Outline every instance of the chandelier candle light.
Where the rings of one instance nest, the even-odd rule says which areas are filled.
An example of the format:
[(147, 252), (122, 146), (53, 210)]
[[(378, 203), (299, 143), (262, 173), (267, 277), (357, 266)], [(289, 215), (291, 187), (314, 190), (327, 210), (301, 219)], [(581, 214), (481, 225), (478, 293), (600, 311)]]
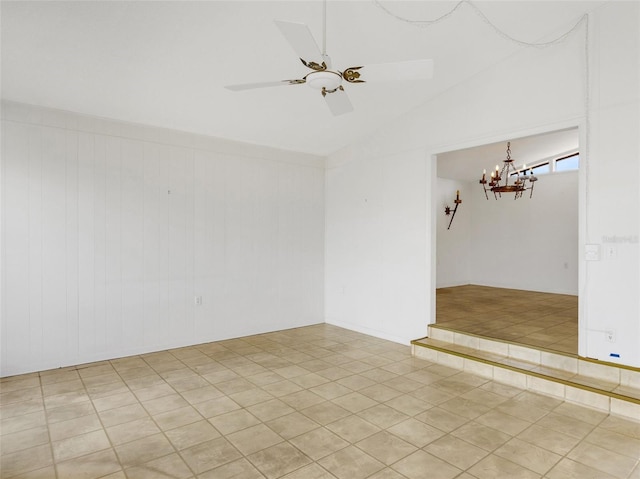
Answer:
[[(520, 171), (513, 166), (513, 159), (511, 158), (510, 142), (507, 143), (507, 156), (501, 170), (498, 164), (494, 170), (490, 175), (490, 179), (486, 180), (486, 170), (483, 170), (482, 178), (478, 181), (483, 187), (487, 200), (489, 199), (488, 194), (489, 189), (493, 193), (496, 200), (500, 197), (502, 197), (502, 193), (514, 193), (514, 200), (522, 197), (524, 191), (530, 190), (530, 198), (532, 197), (534, 185), (538, 179), (533, 174), (533, 169), (529, 170), (531, 174), (527, 175), (527, 169), (525, 164)], [(509, 185), (509, 178), (515, 174), (515, 181)], [(504, 178), (504, 183), (501, 182)]]

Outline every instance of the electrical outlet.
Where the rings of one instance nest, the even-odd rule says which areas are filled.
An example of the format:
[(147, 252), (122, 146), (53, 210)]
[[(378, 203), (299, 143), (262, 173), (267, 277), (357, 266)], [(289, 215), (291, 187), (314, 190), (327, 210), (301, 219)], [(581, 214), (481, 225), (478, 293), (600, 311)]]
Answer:
[(613, 343), (616, 341), (615, 332), (614, 330), (606, 330), (605, 333), (605, 340), (608, 342)]
[(202, 296), (195, 296), (194, 301), (195, 305), (200, 306), (202, 305)]

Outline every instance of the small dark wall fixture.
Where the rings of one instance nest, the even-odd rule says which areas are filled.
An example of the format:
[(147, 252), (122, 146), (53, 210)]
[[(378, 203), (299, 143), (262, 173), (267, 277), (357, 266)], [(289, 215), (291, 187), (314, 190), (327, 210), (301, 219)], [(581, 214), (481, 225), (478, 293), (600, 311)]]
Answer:
[(447, 216), (451, 216), (451, 218), (447, 229), (449, 230), (450, 228), (458, 208), (459, 204), (463, 203), (462, 202), (460, 198), (460, 194), (459, 190), (457, 190), (456, 195), (456, 197), (454, 201), (455, 206), (453, 210), (447, 205), (445, 208), (445, 213)]

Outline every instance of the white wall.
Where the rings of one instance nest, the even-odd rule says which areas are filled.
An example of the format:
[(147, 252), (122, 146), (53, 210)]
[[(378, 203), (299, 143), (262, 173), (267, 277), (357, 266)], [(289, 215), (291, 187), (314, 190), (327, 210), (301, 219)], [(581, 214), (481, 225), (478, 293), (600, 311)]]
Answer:
[[(640, 366), (640, 321), (638, 236), (639, 204), (638, 190), (640, 147), (637, 134), (640, 129), (640, 35), (637, 26), (640, 10), (638, 2), (607, 2), (589, 16), (589, 44), (586, 50), (584, 28), (560, 44), (542, 49), (529, 48), (421, 106), (374, 135), (328, 158), (326, 228), (326, 320), (368, 330), (383, 337), (392, 335), (407, 341), (418, 336), (434, 318), (435, 258), (435, 154), (579, 125), (581, 157), (586, 167), (580, 171), (579, 244), (605, 244), (608, 238), (619, 238), (615, 257), (587, 263), (580, 248), (579, 280), (580, 306), (580, 355)], [(378, 188), (398, 197), (394, 212), (379, 206), (363, 210), (356, 207), (360, 192)], [(388, 216), (400, 215), (404, 220), (405, 229), (388, 230), (374, 220), (384, 213)], [(380, 164), (386, 163), (397, 157), (395, 178), (408, 178), (401, 184), (380, 176)], [(398, 274), (398, 256), (414, 258), (418, 269)], [(358, 294), (335, 294), (340, 284), (358, 278)], [(380, 279), (394, 273), (393, 289), (380, 299)], [(615, 329), (618, 338), (615, 344), (605, 342), (604, 329)], [(586, 91), (585, 50), (589, 52), (589, 96)], [(362, 310), (370, 299), (377, 298), (378, 309)], [(423, 182), (413, 181), (417, 169), (427, 172)], [(397, 293), (410, 308), (396, 309)], [(340, 238), (361, 238), (357, 246)], [(364, 215), (358, 220), (345, 223), (344, 219)], [(620, 360), (609, 357), (610, 352), (620, 353)], [(425, 197), (424, 209), (417, 203)], [(384, 251), (373, 246), (384, 243)]]
[(448, 218), (443, 214), (437, 214), (437, 287), (471, 284), (573, 295), (578, 295), (578, 172), (574, 171), (539, 176), (532, 199), (527, 194), (514, 202), (513, 195), (497, 200), (491, 194), (487, 200), (481, 187), (477, 182), (462, 182), (438, 178), (438, 198), (446, 191), (446, 198), (453, 198), (457, 188), (464, 194), (459, 211), (461, 218), (457, 214), (451, 230), (447, 230)]
[[(2, 127), (2, 376), (323, 322), (324, 159), (306, 155), (20, 105), (4, 103)], [(195, 296), (202, 296), (202, 306), (195, 306)]]
[[(474, 235), (471, 229), (473, 214), (474, 201), (471, 197), (472, 187), (468, 182), (443, 178), (437, 178), (437, 196), (434, 202), (436, 225), (436, 288), (448, 287), (471, 284), (470, 270), (471, 249)], [(454, 200), (459, 190), (462, 202), (459, 206), (449, 230), (448, 228), (452, 217), (445, 214), (445, 208), (447, 204), (452, 210), (455, 206)]]

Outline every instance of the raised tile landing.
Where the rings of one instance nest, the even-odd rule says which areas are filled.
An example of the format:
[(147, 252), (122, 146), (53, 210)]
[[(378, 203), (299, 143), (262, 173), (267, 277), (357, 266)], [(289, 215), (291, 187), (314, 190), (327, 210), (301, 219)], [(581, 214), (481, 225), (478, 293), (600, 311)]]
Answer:
[(436, 289), (436, 324), (445, 328), (525, 345), (538, 347), (566, 353), (577, 354), (578, 337), (578, 297), (576, 296), (473, 285), (465, 285)]
[(476, 374), (507, 384), (553, 396), (567, 401), (640, 421), (640, 369), (580, 358), (576, 355), (467, 333), (454, 331), (434, 325), (429, 327), (429, 336), (412, 342), (412, 353), (417, 357)]

